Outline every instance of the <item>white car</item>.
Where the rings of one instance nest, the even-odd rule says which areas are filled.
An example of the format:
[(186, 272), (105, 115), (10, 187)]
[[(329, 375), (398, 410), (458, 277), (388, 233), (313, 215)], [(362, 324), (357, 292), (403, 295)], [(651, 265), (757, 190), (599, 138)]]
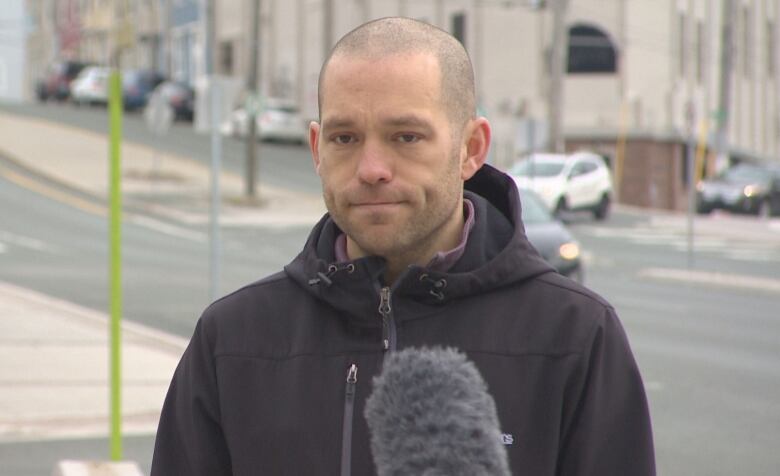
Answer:
[(77, 105), (86, 104), (106, 104), (108, 101), (108, 84), (110, 72), (110, 68), (101, 66), (90, 66), (83, 69), (71, 84), (71, 98)]
[[(256, 117), (257, 137), (263, 141), (274, 141), (304, 143), (308, 140), (308, 126), (295, 106), (286, 102), (268, 99), (264, 105), (263, 109)], [(248, 114), (243, 107), (233, 111), (230, 116), (221, 126), (221, 133), (236, 137), (245, 137), (248, 133)]]
[(556, 216), (560, 217), (562, 212), (569, 211), (590, 210), (598, 220), (604, 219), (608, 214), (613, 195), (613, 186), (610, 172), (603, 158), (596, 154), (588, 152), (579, 152), (568, 155), (539, 153), (532, 155), (516, 163), (509, 171), (519, 188), (531, 188), (541, 197), (545, 204)]

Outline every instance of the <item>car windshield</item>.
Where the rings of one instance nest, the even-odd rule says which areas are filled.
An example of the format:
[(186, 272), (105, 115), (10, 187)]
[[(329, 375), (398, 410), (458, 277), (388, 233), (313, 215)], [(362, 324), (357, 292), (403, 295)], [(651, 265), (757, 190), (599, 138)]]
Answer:
[(564, 162), (543, 160), (545, 161), (536, 160), (532, 158), (517, 162), (510, 170), (510, 175), (523, 176), (531, 176), (552, 177), (560, 174), (564, 167)]
[(524, 224), (530, 224), (545, 223), (553, 221), (552, 217), (536, 194), (531, 190), (520, 188), (519, 190), (521, 201), (521, 211), (522, 219)]
[(768, 174), (766, 170), (756, 167), (745, 165), (738, 165), (723, 172), (724, 178), (736, 181), (761, 181), (766, 179)]
[(139, 71), (127, 71), (122, 73), (122, 82), (124, 86), (127, 86), (140, 83), (146, 79), (143, 73)]

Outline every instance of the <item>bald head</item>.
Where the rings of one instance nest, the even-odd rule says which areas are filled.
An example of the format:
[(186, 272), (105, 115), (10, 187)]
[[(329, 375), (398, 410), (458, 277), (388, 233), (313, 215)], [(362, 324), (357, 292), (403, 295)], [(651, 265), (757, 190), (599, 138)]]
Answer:
[(459, 41), (446, 32), (426, 23), (408, 18), (392, 17), (372, 21), (358, 27), (347, 34), (335, 45), (322, 67), (319, 78), (318, 97), (320, 117), (322, 117), (324, 94), (324, 80), (329, 64), (333, 58), (343, 57), (374, 61), (395, 55), (430, 54), (437, 60), (441, 75), (441, 94), (440, 98), (452, 124), (461, 126), (475, 116), (475, 94), (473, 69), (467, 53)]

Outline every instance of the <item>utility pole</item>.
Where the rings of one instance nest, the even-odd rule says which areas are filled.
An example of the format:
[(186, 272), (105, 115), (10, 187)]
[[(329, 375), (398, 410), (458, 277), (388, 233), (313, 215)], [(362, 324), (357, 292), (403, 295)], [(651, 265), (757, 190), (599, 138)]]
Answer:
[(164, 0), (164, 9), (165, 7), (164, 16), (165, 20), (164, 27), (164, 36), (163, 40), (164, 46), (164, 69), (166, 77), (173, 78), (172, 52), (172, 4), (173, 0)]
[(257, 145), (257, 133), (256, 116), (259, 111), (257, 105), (261, 102), (257, 100), (260, 93), (258, 89), (258, 72), (260, 61), (259, 37), (261, 16), (261, 0), (253, 0), (252, 11), (252, 26), (251, 30), (249, 68), (246, 87), (250, 100), (245, 107), (247, 113), (248, 131), (246, 138), (246, 155), (245, 188), (247, 197), (253, 199), (256, 195), (256, 191)]
[(220, 186), (221, 164), (221, 140), (219, 128), (219, 121), (221, 105), (220, 90), (217, 83), (214, 51), (216, 34), (215, 5), (215, 0), (205, 0), (205, 16), (204, 20), (205, 30), (205, 68), (208, 79), (208, 87), (210, 104), (208, 108), (210, 117), (209, 122), (211, 145), (210, 180), (209, 251), (210, 272), (209, 295), (211, 301), (216, 300), (219, 294), (219, 281), (221, 273), (220, 232), (219, 222), (221, 193)]
[(327, 58), (334, 43), (333, 34), (333, 0), (323, 0), (323, 60)]
[(728, 131), (730, 111), (732, 66), (734, 42), (733, 37), (733, 20), (735, 16), (735, 6), (733, 0), (724, 0), (721, 21), (721, 47), (719, 103), (717, 113), (715, 137), (716, 165), (718, 169), (725, 168), (728, 164), (729, 152)]
[(550, 53), (550, 81), (548, 93), (549, 149), (553, 152), (564, 152), (564, 143), (562, 129), (563, 103), (563, 76), (565, 71), (567, 55), (567, 36), (565, 20), (569, 0), (554, 0), (549, 3), (552, 9), (553, 25)]

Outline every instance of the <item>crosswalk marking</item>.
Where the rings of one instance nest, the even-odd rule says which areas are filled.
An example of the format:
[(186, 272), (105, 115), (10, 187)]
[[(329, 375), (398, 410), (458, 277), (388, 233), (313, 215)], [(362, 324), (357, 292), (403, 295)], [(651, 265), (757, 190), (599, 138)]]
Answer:
[[(693, 244), (695, 252), (706, 253), (716, 253), (733, 260), (753, 262), (780, 261), (780, 235), (775, 236), (772, 231), (768, 231), (759, 238), (741, 238), (735, 234), (733, 229), (727, 230), (721, 236), (715, 231), (710, 229), (705, 232), (700, 231), (694, 234)], [(577, 233), (598, 238), (617, 239), (630, 242), (639, 245), (667, 247), (681, 252), (688, 251), (688, 239), (685, 227), (671, 222), (658, 222), (660, 223), (643, 224), (627, 227), (611, 227), (605, 226), (583, 227), (576, 229)]]

